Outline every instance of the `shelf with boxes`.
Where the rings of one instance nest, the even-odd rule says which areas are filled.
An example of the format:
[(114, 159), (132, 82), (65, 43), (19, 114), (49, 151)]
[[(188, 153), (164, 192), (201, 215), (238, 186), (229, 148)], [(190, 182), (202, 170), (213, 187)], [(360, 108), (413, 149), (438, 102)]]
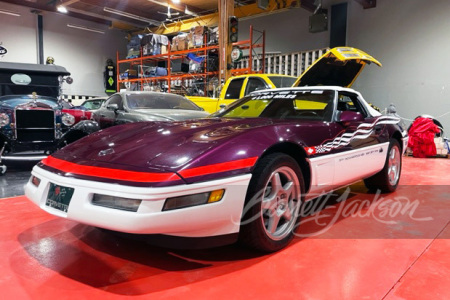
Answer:
[[(194, 90), (201, 95), (210, 95), (207, 88), (210, 81), (216, 82), (218, 74), (218, 51), (217, 38), (214, 38), (209, 29), (203, 26), (195, 26), (190, 33), (176, 35), (171, 41), (165, 36), (154, 34), (148, 34), (137, 38), (133, 37), (130, 41), (126, 59), (120, 59), (117, 53), (118, 89), (125, 88), (131, 90), (156, 90), (184, 94)], [(193, 85), (203, 85), (203, 91), (197, 88), (193, 89)]]
[[(219, 85), (219, 49), (217, 36), (218, 32), (203, 26), (194, 26), (189, 33), (181, 33), (170, 40), (166, 37), (155, 34), (149, 34), (137, 38), (133, 37), (129, 42), (127, 57), (121, 60), (117, 53), (118, 89), (125, 88), (129, 90), (155, 90), (188, 95), (215, 97)], [(248, 63), (243, 67), (235, 63), (231, 73), (233, 75), (255, 73), (260, 73), (264, 70), (265, 44), (265, 33), (257, 31), (250, 26), (249, 39), (233, 43), (233, 48), (239, 48), (243, 54), (250, 58)], [(261, 66), (252, 64), (253, 57), (262, 57), (264, 62)]]

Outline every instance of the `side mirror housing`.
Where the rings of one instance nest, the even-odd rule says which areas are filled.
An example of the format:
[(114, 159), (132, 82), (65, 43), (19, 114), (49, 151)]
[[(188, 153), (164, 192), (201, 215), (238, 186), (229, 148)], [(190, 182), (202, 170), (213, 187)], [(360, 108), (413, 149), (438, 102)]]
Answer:
[(116, 111), (119, 109), (118, 104), (108, 104), (106, 108), (109, 110)]
[(344, 123), (342, 124), (346, 125), (352, 122), (359, 122), (364, 120), (364, 116), (358, 112), (350, 111), (344, 111), (340, 113), (339, 122)]

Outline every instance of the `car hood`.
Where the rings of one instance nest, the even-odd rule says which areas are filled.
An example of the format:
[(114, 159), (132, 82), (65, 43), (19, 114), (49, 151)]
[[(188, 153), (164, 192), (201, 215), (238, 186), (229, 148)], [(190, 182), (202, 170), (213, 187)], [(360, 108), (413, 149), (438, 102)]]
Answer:
[(297, 80), (294, 84), (293, 87), (308, 86), (313, 86), (322, 85), (333, 86), (350, 87), (362, 71), (366, 64), (374, 63), (379, 66), (381, 66), (380, 62), (368, 54), (358, 49), (350, 47), (337, 47), (328, 51), (312, 64)]
[(180, 122), (138, 122), (115, 126), (92, 134), (74, 143), (70, 144), (52, 155), (57, 158), (79, 164), (95, 165), (102, 164), (129, 167), (134, 170), (145, 170), (149, 169), (175, 172), (212, 148), (218, 146), (226, 140), (228, 140), (252, 128), (273, 124), (269, 119), (203, 119)]
[(133, 112), (142, 116), (145, 120), (154, 121), (180, 121), (190, 119), (203, 118), (209, 115), (209, 113), (202, 111), (191, 110), (177, 109), (134, 109)]

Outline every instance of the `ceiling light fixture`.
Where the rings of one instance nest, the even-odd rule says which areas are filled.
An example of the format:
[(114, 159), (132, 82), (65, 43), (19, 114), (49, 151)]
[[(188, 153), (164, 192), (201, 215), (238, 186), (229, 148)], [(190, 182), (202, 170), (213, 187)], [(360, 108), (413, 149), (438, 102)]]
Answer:
[(13, 16), (17, 16), (17, 17), (21, 16), (21, 14), (16, 12), (11, 11), (2, 9), (0, 9), (0, 13)]
[(105, 34), (105, 31), (99, 29), (87, 27), (86, 26), (71, 24), (67, 24), (67, 27), (83, 30), (97, 33), (104, 34)]
[(129, 13), (121, 11), (107, 7), (105, 7), (102, 9), (106, 12), (112, 13), (115, 14), (129, 18), (137, 20), (148, 23), (156, 24), (158, 25), (161, 23), (158, 21), (154, 20), (143, 17)]
[(66, 7), (62, 5), (58, 5), (60, 6), (57, 6), (57, 11), (61, 13), (66, 13), (64, 14), (68, 13), (68, 11)]

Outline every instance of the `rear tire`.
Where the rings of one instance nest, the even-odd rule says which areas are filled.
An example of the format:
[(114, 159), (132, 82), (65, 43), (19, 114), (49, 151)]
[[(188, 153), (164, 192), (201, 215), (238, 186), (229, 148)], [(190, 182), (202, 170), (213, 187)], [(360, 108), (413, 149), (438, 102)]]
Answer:
[(303, 202), (304, 182), (301, 170), (296, 161), (291, 157), (285, 154), (279, 153), (274, 153), (262, 158), (257, 164), (253, 172), (246, 198), (243, 214), (239, 239), (244, 244), (252, 248), (266, 252), (274, 252), (286, 247), (293, 238), (294, 232), (297, 226), (300, 208)]
[(399, 141), (392, 139), (390, 143), (384, 167), (380, 172), (364, 180), (364, 182), (367, 188), (372, 191), (380, 190), (383, 193), (390, 193), (395, 191), (398, 185), (401, 173), (402, 159)]

